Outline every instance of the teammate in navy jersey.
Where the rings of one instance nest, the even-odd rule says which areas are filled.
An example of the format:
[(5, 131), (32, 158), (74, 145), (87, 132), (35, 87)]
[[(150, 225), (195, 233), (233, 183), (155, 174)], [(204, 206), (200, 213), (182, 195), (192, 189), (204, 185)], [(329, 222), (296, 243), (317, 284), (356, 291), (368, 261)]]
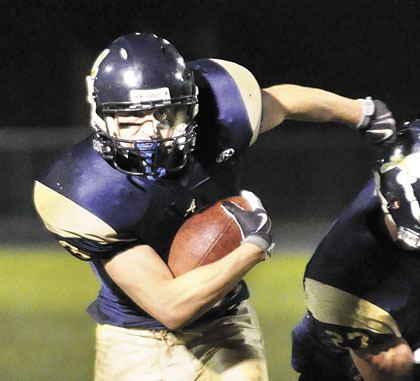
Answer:
[(305, 271), (304, 282), (308, 313), (293, 333), (293, 366), (301, 374), (300, 381), (333, 380), (337, 381), (352, 380), (378, 381), (387, 380), (420, 380), (416, 362), (420, 362), (418, 349), (420, 345), (420, 204), (420, 120), (415, 120), (395, 134), (395, 141), (385, 148), (375, 171), (375, 176), (349, 206), (342, 212), (316, 250)]
[(254, 313), (248, 302), (249, 293), (242, 277), (254, 266), (266, 258), (271, 245), (270, 220), (257, 196), (243, 192), (253, 203), (254, 211), (245, 213), (232, 203), (224, 205), (233, 214), (245, 237), (239, 247), (215, 263), (201, 267), (174, 278), (166, 263), (171, 242), (177, 230), (187, 218), (222, 198), (239, 194), (238, 169), (241, 156), (256, 140), (259, 133), (272, 129), (286, 119), (341, 123), (355, 127), (371, 140), (378, 142), (390, 138), (396, 124), (383, 102), (369, 99), (353, 100), (322, 90), (291, 85), (277, 85), (262, 90), (252, 74), (242, 66), (225, 60), (206, 59), (186, 63), (170, 42), (153, 35), (136, 33), (120, 37), (99, 55), (87, 80), (93, 135), (61, 154), (35, 183), (34, 202), (41, 219), (63, 247), (76, 257), (90, 262), (102, 285), (97, 298), (87, 310), (97, 322), (95, 381), (164, 380), (179, 381), (198, 380), (266, 380), (268, 376), (260, 330)]

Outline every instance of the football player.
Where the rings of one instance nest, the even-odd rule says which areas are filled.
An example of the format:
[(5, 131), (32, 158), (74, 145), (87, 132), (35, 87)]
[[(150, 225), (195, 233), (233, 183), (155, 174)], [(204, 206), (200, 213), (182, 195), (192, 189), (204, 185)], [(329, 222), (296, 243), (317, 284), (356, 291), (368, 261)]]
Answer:
[(238, 171), (240, 160), (247, 148), (255, 142), (259, 133), (271, 130), (286, 119), (341, 123), (355, 127), (375, 141), (387, 140), (393, 133), (395, 123), (390, 112), (382, 102), (370, 99), (354, 100), (322, 90), (282, 84), (262, 90), (250, 71), (237, 64), (222, 60), (208, 59), (186, 62), (171, 43), (152, 34), (135, 33), (118, 38), (98, 56), (87, 79), (93, 135), (61, 154), (35, 183), (34, 200), (36, 208), (45, 225), (63, 247), (77, 258), (89, 261), (101, 283), (99, 295), (87, 310), (97, 323), (95, 381), (164, 380), (178, 381), (199, 380), (267, 380), (267, 371), (261, 335), (255, 315), (247, 300), (250, 294), (242, 279), (246, 272), (266, 257), (271, 244), (270, 221), (257, 197), (247, 193), (254, 200), (255, 211), (245, 213), (233, 204), (224, 205), (236, 218), (244, 237), (240, 246), (219, 261), (196, 269), (174, 278), (167, 264), (168, 252), (175, 233), (188, 217), (223, 198), (239, 194)]
[(301, 373), (300, 381), (333, 380), (337, 381), (354, 380), (377, 381), (394, 380), (419, 380), (420, 376), (418, 370), (420, 339), (420, 278), (418, 274), (420, 263), (420, 119), (407, 124), (395, 134), (395, 141), (385, 146), (375, 172), (375, 176), (349, 206), (342, 212), (316, 250), (305, 271), (304, 282), (308, 313), (299, 325), (294, 329), (292, 362), (295, 369)]

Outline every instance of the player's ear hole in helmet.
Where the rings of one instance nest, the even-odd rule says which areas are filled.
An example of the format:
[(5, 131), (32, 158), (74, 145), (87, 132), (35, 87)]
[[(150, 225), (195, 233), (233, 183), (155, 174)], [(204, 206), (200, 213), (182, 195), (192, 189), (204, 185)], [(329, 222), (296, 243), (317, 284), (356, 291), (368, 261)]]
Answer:
[(384, 149), (384, 151), (375, 171), (376, 187), (376, 191), (381, 203), (383, 212), (388, 220), (392, 222), (396, 229), (395, 240), (398, 245), (407, 250), (415, 250), (420, 249), (420, 159), (420, 119), (407, 124), (396, 134), (395, 141)]
[[(94, 149), (117, 169), (127, 174), (157, 178), (178, 171), (184, 167), (195, 144), (195, 124), (194, 119), (198, 111), (197, 88), (194, 83), (193, 72), (187, 67), (183, 58), (171, 43), (150, 33), (134, 33), (117, 38), (98, 56), (87, 79), (88, 100), (91, 108), (91, 125), (95, 130)], [(134, 118), (120, 123), (124, 116)], [(131, 135), (121, 132), (124, 128), (130, 131)], [(141, 121), (140, 117), (147, 118)]]

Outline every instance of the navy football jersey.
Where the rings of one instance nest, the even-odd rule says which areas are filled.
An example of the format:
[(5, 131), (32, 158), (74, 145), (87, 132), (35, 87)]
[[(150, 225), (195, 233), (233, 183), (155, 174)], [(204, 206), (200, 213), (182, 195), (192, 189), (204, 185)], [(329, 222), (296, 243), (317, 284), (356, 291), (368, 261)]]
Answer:
[(313, 335), (317, 336), (318, 340), (331, 348), (365, 348), (392, 337), (404, 337), (414, 349), (418, 347), (420, 336), (420, 253), (403, 250), (393, 243), (386, 229), (380, 203), (375, 193), (373, 180), (371, 181), (358, 196), (342, 213), (318, 247), (306, 268), (304, 282), (307, 305), (310, 316), (313, 320), (311, 328)]
[[(98, 298), (87, 310), (97, 322), (127, 327), (164, 328), (162, 324), (150, 316), (126, 296), (105, 272), (102, 260), (107, 259), (126, 249), (141, 244), (150, 245), (166, 263), (173, 237), (183, 222), (194, 213), (222, 198), (239, 194), (238, 174), (241, 155), (255, 141), (258, 134), (262, 110), (261, 91), (256, 80), (248, 70), (234, 63), (218, 60), (200, 60), (188, 63), (194, 71), (195, 81), (199, 89), (199, 113), (197, 117), (197, 148), (191, 155), (186, 167), (177, 174), (153, 180), (136, 176), (130, 176), (117, 171), (92, 148), (92, 136), (61, 154), (35, 183), (34, 192), (34, 202), (37, 210), (46, 227), (56, 238), (60, 244), (76, 257), (90, 262), (102, 285)], [(241, 282), (219, 304), (200, 319), (222, 316), (233, 312), (237, 304), (249, 296), (245, 283)]]

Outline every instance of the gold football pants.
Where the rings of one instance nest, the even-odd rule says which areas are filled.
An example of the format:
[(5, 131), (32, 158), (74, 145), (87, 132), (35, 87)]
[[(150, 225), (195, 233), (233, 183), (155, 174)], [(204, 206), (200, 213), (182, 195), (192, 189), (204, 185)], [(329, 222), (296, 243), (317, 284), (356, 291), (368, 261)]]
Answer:
[(97, 325), (95, 381), (264, 381), (268, 380), (266, 363), (261, 333), (255, 313), (247, 300), (240, 304), (238, 314), (203, 323), (193, 329), (187, 329), (174, 332), (163, 330), (154, 330), (130, 328), (123, 328), (110, 325)]

